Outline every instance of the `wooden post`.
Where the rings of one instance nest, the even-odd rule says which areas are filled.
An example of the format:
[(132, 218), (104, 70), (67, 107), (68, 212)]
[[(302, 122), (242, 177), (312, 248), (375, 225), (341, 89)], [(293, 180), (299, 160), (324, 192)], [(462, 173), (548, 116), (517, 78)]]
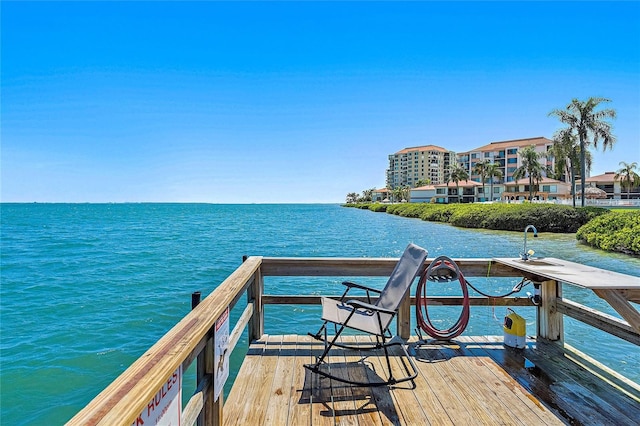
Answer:
[[(205, 361), (205, 350), (201, 351), (196, 358), (196, 387), (200, 384), (204, 378), (206, 374)], [(198, 306), (201, 301), (201, 291), (196, 291), (191, 294), (191, 306), (192, 310)], [(207, 409), (206, 404), (204, 404), (202, 413), (198, 417), (197, 422), (197, 426), (203, 426), (204, 422), (204, 413)]]
[(411, 301), (410, 294), (408, 291), (400, 304), (396, 321), (397, 321), (397, 335), (401, 337), (404, 341), (405, 340), (409, 339), (411, 331), (410, 329), (411, 321)]
[(563, 315), (557, 310), (556, 299), (562, 296), (562, 289), (558, 282), (554, 280), (550, 280), (535, 284), (541, 286), (541, 304), (538, 308), (537, 313), (537, 337), (553, 341), (564, 342), (563, 319)]
[(217, 401), (214, 402), (212, 413), (213, 422), (212, 425), (219, 426), (223, 425), (223, 407), (224, 391), (221, 391)]
[(253, 341), (261, 338), (264, 333), (264, 315), (262, 298), (264, 287), (264, 280), (260, 269), (258, 269), (254, 275), (254, 279), (247, 291), (247, 298), (248, 303), (253, 303), (253, 315), (252, 315), (248, 325), (249, 343)]
[(200, 302), (201, 300), (201, 292), (199, 291), (195, 291), (197, 292), (193, 292), (191, 296), (191, 304), (193, 310)]
[[(214, 348), (213, 343), (215, 336), (209, 338), (203, 350), (198, 355), (196, 361), (196, 382), (198, 386), (207, 375), (213, 380), (209, 381), (211, 387), (208, 392), (205, 392), (206, 398), (203, 404), (203, 408), (201, 413), (198, 417), (197, 422), (197, 426), (217, 426), (222, 425), (223, 416), (222, 415), (222, 393), (217, 401), (214, 401), (213, 383), (214, 361)], [(198, 306), (201, 300), (201, 292), (192, 292), (192, 309)]]
[[(214, 390), (213, 386), (214, 376), (214, 343), (215, 335), (207, 340), (207, 343), (203, 351), (204, 355), (204, 374), (211, 376), (211, 386), (210, 391), (206, 393), (206, 399), (204, 403), (202, 416), (199, 417), (199, 425), (200, 425), (201, 418), (204, 426), (218, 426), (222, 425), (222, 393), (217, 401), (214, 400)], [(198, 370), (200, 370), (200, 365), (198, 365)]]

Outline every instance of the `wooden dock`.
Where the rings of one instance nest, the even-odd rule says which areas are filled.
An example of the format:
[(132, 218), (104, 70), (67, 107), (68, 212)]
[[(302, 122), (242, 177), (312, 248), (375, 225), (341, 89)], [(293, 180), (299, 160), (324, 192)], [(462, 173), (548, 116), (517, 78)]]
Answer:
[[(466, 277), (523, 277), (532, 281), (540, 300), (536, 301), (521, 297), (492, 298), (472, 297), (470, 306), (537, 306), (536, 335), (522, 351), (503, 347), (502, 337), (460, 337), (447, 344), (418, 344), (410, 329), (413, 298), (407, 295), (398, 309), (395, 334), (409, 343), (409, 352), (420, 371), (413, 388), (408, 381), (396, 387), (354, 387), (310, 373), (303, 365), (313, 362), (323, 344), (303, 335), (269, 335), (269, 324), (265, 324), (264, 305), (297, 305), (320, 304), (320, 295), (275, 295), (265, 288), (265, 277), (342, 277), (389, 276), (398, 259), (346, 258), (266, 258), (255, 256), (246, 258), (241, 265), (203, 301), (193, 298), (194, 309), (69, 421), (68, 425), (143, 425), (142, 414), (156, 408), (155, 399), (166, 395), (176, 376), (196, 363), (196, 389), (187, 389), (182, 381), (182, 392), (191, 396), (185, 406), (172, 411), (172, 424), (217, 426), (222, 425), (282, 425), (337, 424), (356, 425), (401, 424), (405, 425), (440, 424), (470, 425), (483, 424), (526, 425), (555, 424), (640, 425), (640, 386), (564, 343), (564, 317), (570, 317), (593, 327), (595, 343), (599, 332), (613, 335), (636, 346), (640, 345), (640, 315), (634, 303), (640, 302), (640, 277), (618, 274), (557, 259), (540, 259), (525, 264), (517, 259), (454, 259)], [(372, 351), (332, 349), (329, 359), (330, 372), (357, 381), (371, 381), (384, 371), (380, 355)], [(246, 329), (250, 345), (229, 395), (224, 395), (215, 343), (221, 335), (227, 343), (226, 352), (233, 351)], [(621, 317), (615, 317), (563, 297), (565, 285), (575, 285), (590, 289), (609, 304)], [(218, 321), (227, 321), (229, 310), (238, 305), (243, 312), (231, 322), (228, 334), (218, 331)], [(462, 297), (428, 297), (429, 305), (462, 305)], [(370, 337), (342, 336), (352, 344), (366, 344)], [(400, 370), (402, 357), (395, 353), (392, 366)]]
[[(235, 425), (455, 425), (487, 424), (524, 425), (586, 424), (637, 425), (640, 420), (640, 390), (631, 383), (612, 376), (603, 381), (602, 371), (591, 371), (576, 362), (578, 355), (558, 349), (556, 345), (530, 343), (523, 351), (504, 348), (501, 337), (461, 337), (450, 343), (417, 344), (415, 337), (409, 342), (411, 354), (420, 372), (413, 388), (407, 383), (394, 387), (354, 387), (312, 374), (302, 367), (322, 352), (322, 344), (307, 336), (286, 335), (265, 336), (251, 345), (225, 406), (224, 425)], [(360, 379), (367, 378), (375, 381), (376, 371), (383, 371), (384, 358), (373, 352), (332, 349), (331, 363), (332, 373)], [(348, 336), (350, 342), (371, 343), (367, 336)]]

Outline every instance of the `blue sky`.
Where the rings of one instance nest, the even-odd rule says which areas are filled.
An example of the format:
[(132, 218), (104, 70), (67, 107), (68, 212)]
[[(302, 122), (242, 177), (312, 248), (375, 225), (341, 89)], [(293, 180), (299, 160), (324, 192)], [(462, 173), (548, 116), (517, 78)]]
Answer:
[(407, 3), (325, 2), (242, 3), (234, 2), (2, 2), (1, 16), (1, 167), (1, 200), (7, 202), (123, 202), (156, 201), (235, 203), (294, 202), (343, 202), (347, 193), (384, 186), (388, 155), (407, 147), (431, 144), (462, 152), (494, 141), (551, 135), (561, 126), (548, 112), (566, 106), (572, 98), (607, 97), (618, 114), (613, 127), (618, 140), (612, 152), (595, 151), (592, 175), (619, 169), (619, 161), (640, 161), (640, 2), (411, 2)]

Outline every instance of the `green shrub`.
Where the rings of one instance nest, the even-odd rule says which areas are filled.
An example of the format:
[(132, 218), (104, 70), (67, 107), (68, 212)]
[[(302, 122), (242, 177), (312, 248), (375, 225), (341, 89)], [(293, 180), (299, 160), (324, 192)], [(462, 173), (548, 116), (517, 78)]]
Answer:
[(574, 233), (583, 225), (591, 220), (604, 214), (610, 214), (608, 209), (594, 207), (576, 208), (561, 205), (528, 203), (520, 204), (504, 204), (500, 203), (490, 204), (447, 204), (413, 203), (390, 204), (374, 203), (360, 203), (348, 206), (367, 209), (376, 212), (382, 212), (412, 218), (419, 218), (426, 221), (442, 222), (465, 228), (480, 228), (496, 230), (522, 231), (527, 225), (531, 224), (535, 226), (539, 232)]
[(377, 203), (373, 203), (368, 206), (368, 209), (374, 212), (386, 212), (388, 204)]
[(425, 221), (430, 221), (443, 222), (448, 223), (451, 216), (455, 208), (453, 204), (437, 204), (433, 205), (429, 205), (424, 208), (420, 216), (421, 219)]
[(349, 207), (363, 209), (369, 209), (372, 204), (368, 202), (363, 202), (365, 203), (348, 203), (341, 205), (344, 207)]
[[(484, 228), (484, 222), (490, 207), (479, 204), (465, 204), (463, 205), (459, 205), (454, 208), (449, 218), (449, 223), (455, 226), (470, 228)], [(489, 209), (485, 208), (489, 207)]]
[(640, 255), (640, 211), (614, 211), (607, 214), (599, 216), (590, 221), (579, 229), (576, 234), (577, 239), (589, 245), (605, 250)]
[(391, 205), (387, 208), (387, 212), (396, 215), (412, 218), (416, 218), (420, 217), (424, 204), (414, 203), (403, 203), (401, 204), (397, 204)]

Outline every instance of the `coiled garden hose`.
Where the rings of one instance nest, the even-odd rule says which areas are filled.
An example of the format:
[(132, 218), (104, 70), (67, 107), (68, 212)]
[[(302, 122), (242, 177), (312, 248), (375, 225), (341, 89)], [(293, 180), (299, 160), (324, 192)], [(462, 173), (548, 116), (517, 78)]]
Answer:
[[(466, 328), (468, 324), (470, 316), (470, 306), (469, 297), (466, 280), (455, 262), (446, 256), (439, 256), (431, 262), (419, 281), (416, 293), (416, 313), (417, 323), (419, 327), (430, 336), (439, 340), (450, 340), (462, 334)], [(450, 282), (458, 278), (463, 295), (462, 311), (456, 323), (448, 329), (438, 329), (432, 323), (428, 313), (427, 300), (427, 281), (442, 282)]]

